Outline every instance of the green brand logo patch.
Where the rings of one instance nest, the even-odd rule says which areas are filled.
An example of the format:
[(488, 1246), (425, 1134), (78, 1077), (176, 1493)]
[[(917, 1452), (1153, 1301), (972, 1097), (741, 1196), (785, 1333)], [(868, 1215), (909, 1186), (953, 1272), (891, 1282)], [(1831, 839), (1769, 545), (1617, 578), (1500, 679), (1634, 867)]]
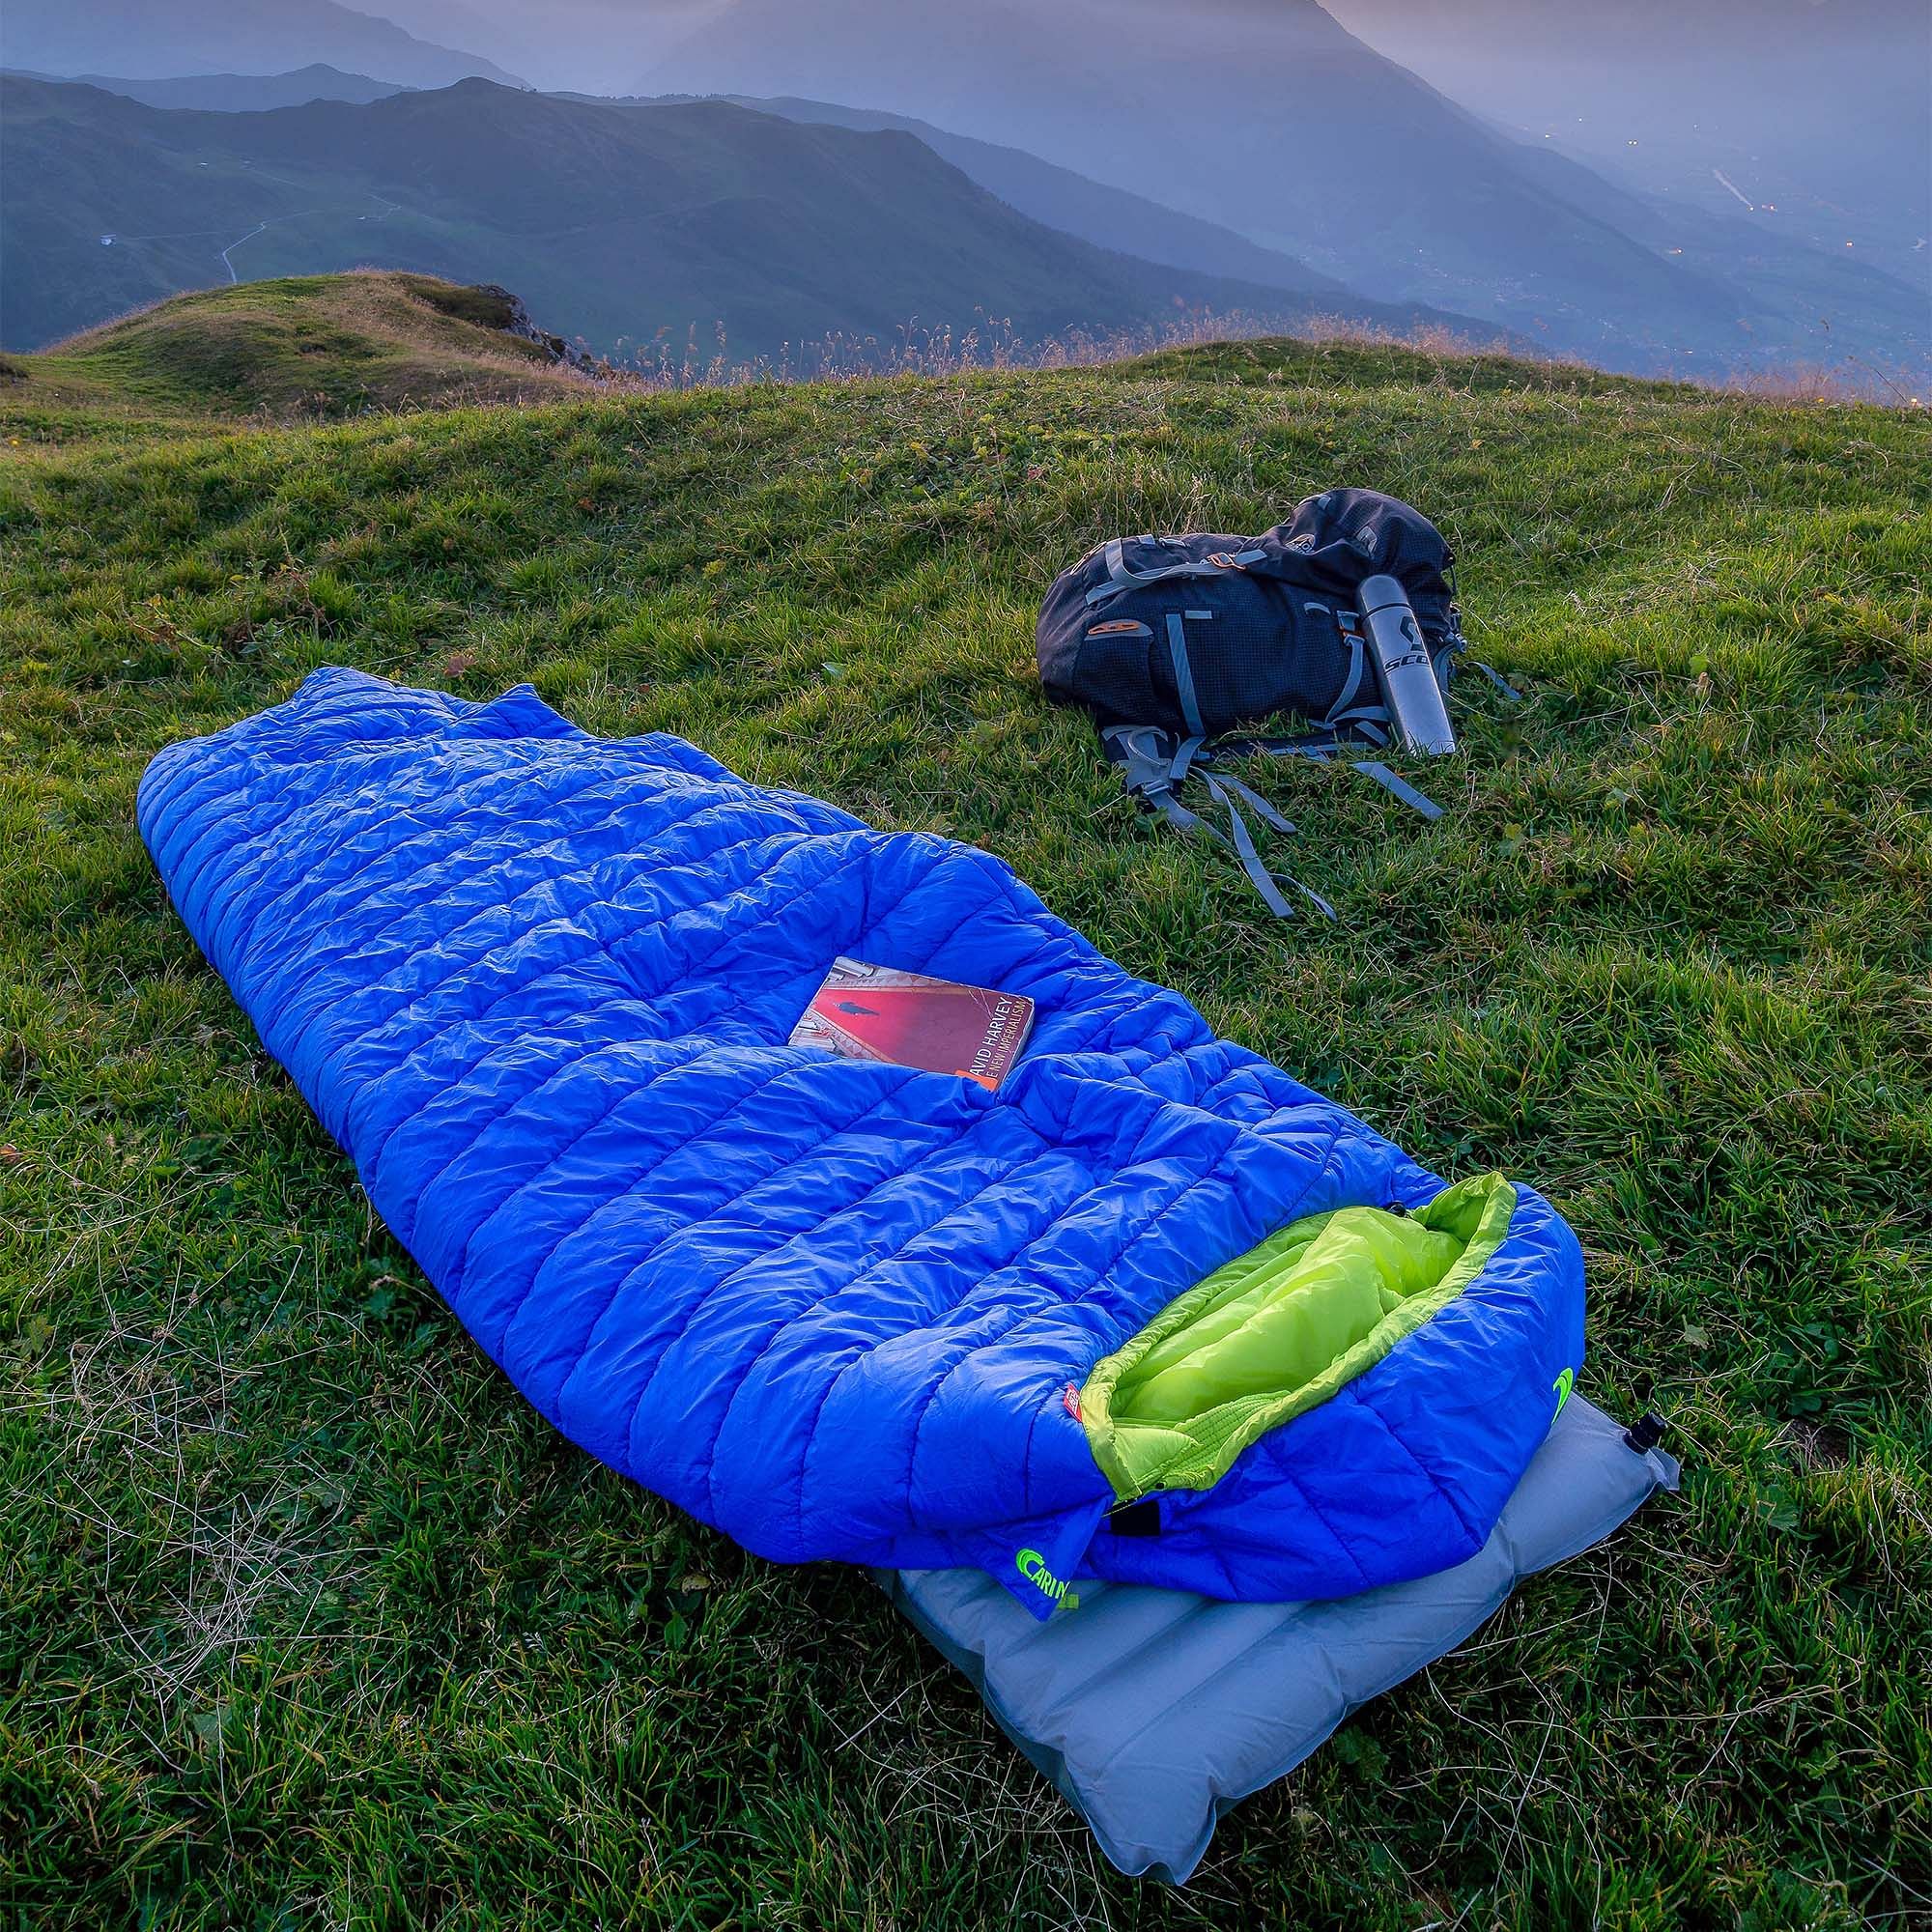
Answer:
[(1040, 1552), (1029, 1548), (1018, 1550), (1015, 1560), (1018, 1572), (1031, 1585), (1062, 1608), (1070, 1610), (1078, 1606), (1078, 1597), (1070, 1593), (1067, 1583), (1053, 1575)]
[(1573, 1391), (1575, 1378), (1575, 1369), (1566, 1366), (1553, 1382), (1552, 1387), (1557, 1396), (1556, 1415), (1560, 1415)]

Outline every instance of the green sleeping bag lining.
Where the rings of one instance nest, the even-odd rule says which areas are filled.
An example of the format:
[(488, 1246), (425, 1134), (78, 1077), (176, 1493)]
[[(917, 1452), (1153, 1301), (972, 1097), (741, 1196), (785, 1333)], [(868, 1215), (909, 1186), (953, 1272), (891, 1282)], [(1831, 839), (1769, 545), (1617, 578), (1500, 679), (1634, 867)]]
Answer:
[(1097, 1363), (1080, 1392), (1080, 1413), (1094, 1458), (1122, 1502), (1161, 1490), (1211, 1489), (1241, 1452), (1265, 1434), (1329, 1399), (1448, 1304), (1476, 1278), (1508, 1233), (1517, 1201), (1515, 1185), (1499, 1174), (1459, 1182), (1408, 1216), (1371, 1208), (1349, 1208), (1297, 1220), (1179, 1296), (1119, 1350)]

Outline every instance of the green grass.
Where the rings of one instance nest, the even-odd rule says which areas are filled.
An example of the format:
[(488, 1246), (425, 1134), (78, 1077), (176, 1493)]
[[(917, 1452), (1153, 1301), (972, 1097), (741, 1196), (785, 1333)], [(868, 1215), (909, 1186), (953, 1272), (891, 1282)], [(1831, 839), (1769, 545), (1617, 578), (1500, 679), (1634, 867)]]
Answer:
[[(1089, 373), (621, 399), (265, 432), (101, 420), (76, 447), (6, 449), (0, 504), (0, 1910), (32, 1926), (1168, 1925), (1799, 1927), (1923, 1922), (1932, 1891), (1932, 809), (1931, 469), (1923, 419), (1854, 408), (1795, 408), (1397, 352), (1263, 345)], [(1665, 1409), (1687, 1483), (1603, 1548), (1530, 1585), (1464, 1650), (1364, 1711), (1300, 1773), (1232, 1814), (1195, 1889), (1179, 1894), (1116, 1878), (956, 1679), (848, 1572), (764, 1566), (593, 1465), (536, 1421), (442, 1310), (171, 914), (131, 823), (135, 781), (155, 749), (273, 701), (324, 662), (483, 696), (524, 678), (592, 729), (682, 731), (757, 781), (811, 788), (887, 826), (941, 828), (1001, 853), (1105, 949), (1457, 1176), (1501, 1166), (1551, 1193), (1590, 1251), (1589, 1396), (1616, 1410)], [(1520, 713), (1471, 698), (1464, 756), (1428, 781), (1456, 809), (1428, 828), (1338, 772), (1259, 774), (1304, 830), (1292, 862), (1343, 917), (1276, 928), (1230, 867), (1127, 810), (1079, 719), (1045, 708), (1032, 670), (1032, 616), (1052, 571), (1106, 532), (1189, 526), (1249, 530), (1337, 479), (1397, 491), (1452, 531), (1476, 646), (1527, 688)]]

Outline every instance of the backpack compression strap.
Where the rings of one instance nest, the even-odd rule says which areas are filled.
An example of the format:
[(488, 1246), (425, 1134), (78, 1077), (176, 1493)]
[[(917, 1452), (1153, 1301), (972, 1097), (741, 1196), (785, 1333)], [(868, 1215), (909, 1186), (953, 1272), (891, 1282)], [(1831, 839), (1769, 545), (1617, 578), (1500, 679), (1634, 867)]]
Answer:
[[(1345, 738), (1363, 739), (1378, 747), (1388, 744), (1388, 711), (1369, 688), (1367, 647), (1357, 617), (1346, 612), (1339, 628), (1351, 655), (1351, 668), (1342, 693), (1317, 731), (1297, 738), (1249, 739), (1238, 753), (1226, 738), (1207, 745), (1208, 734), (1198, 698), (1186, 637), (1186, 622), (1212, 620), (1212, 611), (1170, 611), (1166, 617), (1166, 639), (1178, 700), (1189, 734), (1169, 780), (1169, 792), (1185, 778), (1190, 763), (1206, 768), (1218, 753), (1225, 757), (1259, 753), (1326, 756), (1342, 749)], [(1442, 815), (1440, 808), (1380, 761), (1353, 762), (1352, 770), (1376, 781), (1432, 822)], [(1237, 808), (1204, 768), (1203, 774), (1213, 796), (1229, 807), (1233, 841), (1252, 878), (1259, 860)], [(1231, 778), (1221, 781), (1235, 788), (1283, 833), (1294, 830), (1254, 792)], [(1310, 603), (1306, 610), (1332, 616), (1328, 606)]]
[[(1175, 580), (1217, 577), (1232, 569), (1245, 569), (1268, 556), (1266, 550), (1251, 548), (1232, 556), (1188, 561), (1151, 571), (1137, 571), (1124, 561), (1124, 540), (1116, 538), (1105, 544), (1103, 554), (1109, 580), (1090, 592), (1085, 600), (1090, 607), (1107, 601), (1130, 585), (1147, 585)], [(1148, 536), (1140, 541), (1151, 542), (1155, 540)]]
[[(1103, 726), (1099, 732), (1109, 760), (1122, 767), (1126, 791), (1182, 832), (1200, 832), (1234, 851), (1260, 895), (1278, 919), (1293, 916), (1281, 885), (1289, 885), (1331, 920), (1336, 916), (1327, 901), (1287, 873), (1276, 873), (1264, 862), (1237, 799), (1243, 801), (1277, 832), (1290, 836), (1295, 828), (1253, 789), (1222, 770), (1208, 769), (1219, 761), (1254, 756), (1302, 756), (1323, 761), (1357, 746), (1387, 747), (1390, 718), (1369, 674), (1368, 645), (1358, 614), (1310, 600), (1304, 609), (1333, 618), (1350, 662), (1344, 687), (1319, 729), (1296, 736), (1208, 738), (1186, 641), (1186, 618), (1210, 618), (1211, 611), (1168, 613), (1166, 640), (1178, 701), (1186, 725), (1185, 737), (1154, 725)], [(1210, 576), (1226, 568), (1245, 568), (1266, 554), (1254, 552), (1141, 574), (1125, 564), (1122, 542), (1115, 540), (1104, 549), (1110, 581), (1088, 596), (1090, 605), (1110, 597), (1128, 584)], [(1428, 821), (1443, 816), (1440, 806), (1379, 759), (1350, 759), (1350, 770), (1374, 781)], [(1191, 772), (1198, 772), (1213, 800), (1227, 811), (1226, 832), (1180, 804), (1175, 792)], [(1454, 657), (1466, 649), (1452, 605), (1447, 656)], [(1476, 666), (1507, 698), (1520, 702), (1520, 695), (1488, 666)]]
[[(1237, 800), (1242, 800), (1278, 833), (1292, 836), (1296, 828), (1253, 789), (1230, 776), (1208, 771), (1212, 754), (1200, 735), (1179, 739), (1153, 726), (1113, 726), (1100, 733), (1109, 760), (1121, 766), (1126, 791), (1159, 812), (1179, 831), (1201, 834), (1232, 849), (1268, 909), (1279, 919), (1293, 918), (1293, 910), (1281, 886), (1292, 887), (1330, 920), (1336, 917), (1329, 903), (1291, 875), (1272, 871), (1263, 859)], [(1226, 832), (1180, 804), (1175, 790), (1197, 767), (1214, 802), (1227, 810), (1228, 825)]]

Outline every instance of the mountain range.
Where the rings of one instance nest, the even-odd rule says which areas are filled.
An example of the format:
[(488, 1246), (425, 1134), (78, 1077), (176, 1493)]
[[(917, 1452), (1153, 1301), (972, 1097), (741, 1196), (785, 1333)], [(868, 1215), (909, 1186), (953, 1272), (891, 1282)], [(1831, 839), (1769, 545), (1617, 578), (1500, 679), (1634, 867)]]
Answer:
[[(1862, 261), (1830, 259), (1774, 230), (1663, 202), (1619, 185), (1555, 150), (1529, 146), (1519, 151), (1519, 165), (1573, 209), (1666, 261), (1684, 263), (1726, 298), (1723, 326), (1737, 362), (1790, 357), (1790, 344), (1802, 340), (1812, 355), (1825, 331), (1809, 337), (1806, 305), (1850, 313), (1842, 347), (1910, 366), (1932, 337), (1927, 306), (1908, 287)], [(1161, 262), (1312, 293), (1323, 283), (1333, 291), (1348, 287), (1298, 259), (1260, 245), (1237, 233), (1072, 173), (1018, 150), (966, 137), (904, 117), (784, 98), (763, 100), (736, 96), (743, 103), (793, 118), (857, 128), (896, 128), (915, 134), (977, 182), (1028, 215), (1094, 242)], [(1637, 368), (1648, 366), (1643, 354), (1598, 350), (1594, 359)]]
[(741, 106), (796, 121), (872, 132), (894, 130), (912, 135), (1010, 207), (1033, 219), (1096, 244), (1153, 262), (1328, 299), (1341, 311), (1360, 306), (1361, 297), (1337, 278), (1320, 273), (1301, 260), (1263, 246), (1229, 228), (1183, 213), (1130, 191), (1106, 185), (1016, 149), (957, 134), (909, 117), (792, 98), (762, 99), (726, 97)]
[[(1632, 232), (1668, 213), (1577, 163), (1509, 136), (1349, 33), (1314, 0), (1198, 0), (1181, 22), (1152, 0), (1060, 0), (1050, 10), (1001, 0), (964, 11), (942, 0), (826, 0), (807, 11), (782, 0), (729, 0), (647, 67), (645, 87), (880, 103), (968, 136), (1007, 144), (1233, 229), (1382, 299), (1423, 300), (1500, 322), (1551, 348), (1618, 365), (1713, 371), (1769, 357), (1821, 359), (1851, 346), (1875, 356), (1903, 360), (1924, 355), (1926, 304), (1914, 287), (1806, 248), (1796, 255), (1759, 229), (1716, 218), (1662, 243)], [(1753, 266), (1770, 249), (1780, 263), (1772, 286), (1759, 291)]]
[[(1912, 373), (1932, 365), (1931, 253), (1905, 247), (1892, 201), (1889, 252), (1819, 242), (1818, 223), (1837, 217), (1823, 169), (1795, 220), (1741, 160), (1701, 173), (1702, 123), (1676, 158), (1640, 164), (1507, 123), (1511, 95), (1497, 79), (1463, 106), (1342, 25), (1431, 56), (1465, 36), (1505, 70), (1545, 74), (1549, 101), (1567, 100), (1587, 60), (1611, 76), (1652, 69), (1652, 122), (1691, 111), (1700, 80), (1690, 50), (1725, 43), (1760, 93), (1821, 40), (1815, 0), (1760, 0), (1778, 30), (1751, 39), (1730, 0), (1700, 23), (1657, 0), (1601, 18), (1543, 0), (1200, 0), (1180, 19), (1150, 0), (986, 0), (970, 12), (928, 0), (659, 0), (633, 8), (565, 0), (554, 30), (599, 22), (607, 71), (641, 48), (639, 96), (454, 91), (454, 104), (400, 106), (404, 89), (440, 97), (456, 74), (509, 81), (492, 61), (421, 37), (528, 49), (481, 0), (399, 0), (414, 32), (324, 0), (11, 0), (0, 30), (5, 60), (71, 74), (112, 46), (117, 70), (95, 99), (16, 97), (3, 139), (4, 328), (22, 344), (196, 282), (374, 263), (509, 282), (600, 350), (724, 327), (734, 351), (768, 357), (805, 340), (1012, 315), (1016, 332), (1139, 327), (1180, 309), (1266, 311), (1277, 322), (1319, 310), (1397, 326), (1425, 316), (1617, 369), (1694, 376), (1815, 364)], [(1874, 69), (1900, 0), (1832, 0), (1847, 29), (1817, 72), (1841, 77)], [(1873, 83), (1869, 148), (1914, 164), (1909, 67)], [(871, 149), (808, 140), (798, 129), (901, 143), (902, 180)], [(705, 101), (738, 110), (694, 143), (690, 112)], [(1830, 128), (1844, 113), (1823, 104), (1786, 119)]]
[(128, 77), (85, 73), (66, 76), (22, 70), (22, 77), (42, 81), (67, 81), (118, 95), (153, 107), (225, 112), (260, 112), (322, 99), (365, 103), (409, 90), (400, 84), (342, 71), (325, 63), (314, 63), (293, 71), (268, 74), (221, 73), (153, 77)]
[(514, 76), (485, 58), (419, 40), (387, 19), (352, 10), (331, 0), (9, 0), (0, 14), (0, 66), (70, 76), (102, 71), (109, 53), (114, 74), (150, 78), (215, 73), (274, 74), (320, 63), (406, 86), (438, 88), (473, 75), (520, 86)]
[(374, 265), (514, 286), (551, 325), (610, 354), (664, 341), (679, 352), (695, 330), (707, 359), (721, 322), (731, 359), (812, 355), (827, 337), (890, 346), (908, 324), (963, 330), (990, 319), (1023, 342), (1070, 330), (1142, 330), (1187, 310), (1244, 311), (1279, 325), (1334, 311), (1396, 329), (1457, 319), (1414, 305), (1368, 303), (1285, 264), (1266, 284), (1171, 267), (1095, 246), (1018, 213), (908, 133), (810, 125), (718, 100), (650, 105), (586, 101), (516, 91), (479, 80), (361, 103), (327, 101), (243, 114), (156, 109), (99, 89), (0, 76), (6, 164), (0, 210), (0, 342), (31, 349), (144, 301), (207, 283)]

